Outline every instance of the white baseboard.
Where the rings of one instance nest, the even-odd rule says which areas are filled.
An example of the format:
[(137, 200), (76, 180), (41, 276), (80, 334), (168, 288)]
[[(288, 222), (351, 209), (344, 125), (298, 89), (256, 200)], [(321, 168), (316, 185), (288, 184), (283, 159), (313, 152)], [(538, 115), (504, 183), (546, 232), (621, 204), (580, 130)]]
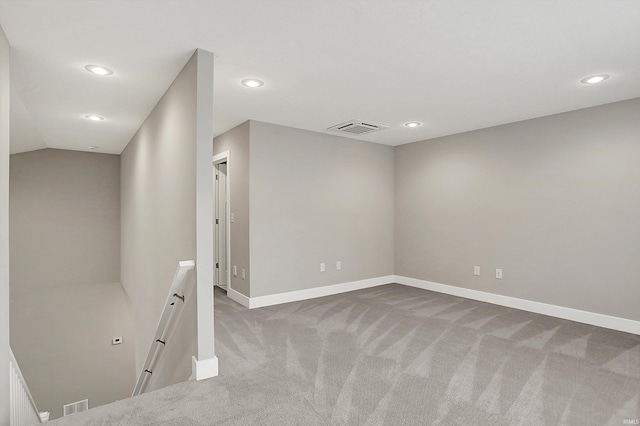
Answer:
[(245, 307), (250, 308), (250, 298), (240, 293), (239, 292), (228, 287), (227, 290), (227, 296), (238, 303)]
[(320, 287), (277, 294), (246, 298), (246, 296), (240, 295), (244, 298), (248, 299), (248, 305), (237, 299), (230, 295), (232, 299), (237, 301), (250, 309), (309, 299), (326, 296), (388, 284), (394, 282), (394, 275), (380, 277)]
[(390, 275), (375, 278), (277, 294), (255, 297), (248, 297), (232, 289), (228, 289), (228, 296), (233, 300), (250, 309), (309, 299), (337, 294), (386, 284), (395, 283), (465, 298), (550, 316), (640, 335), (640, 321), (633, 320), (601, 314), (565, 307), (527, 300), (449, 285), (396, 275)]
[(197, 360), (195, 356), (192, 356), (192, 374), (190, 379), (202, 380), (218, 376), (218, 358), (214, 356), (211, 358), (203, 360)]
[(503, 306), (565, 319), (597, 326), (621, 331), (640, 335), (640, 321), (637, 321), (559, 306), (480, 291), (401, 276), (394, 276), (394, 282), (405, 285), (437, 292), (466, 298)]

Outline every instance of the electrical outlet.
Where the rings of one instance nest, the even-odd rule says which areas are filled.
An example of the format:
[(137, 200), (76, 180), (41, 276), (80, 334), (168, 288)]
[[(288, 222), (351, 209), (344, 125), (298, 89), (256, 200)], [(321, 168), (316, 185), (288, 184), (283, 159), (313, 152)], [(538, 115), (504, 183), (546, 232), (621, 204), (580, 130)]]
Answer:
[(237, 277), (237, 266), (235, 265), (233, 265), (232, 270), (233, 276), (236, 277)]
[(122, 337), (114, 337), (116, 338), (112, 338), (112, 345), (117, 345), (121, 344), (123, 340)]
[(341, 262), (342, 261), (337, 261), (336, 264), (336, 270), (341, 270), (342, 267)]
[(474, 275), (476, 276), (480, 276), (480, 267), (478, 266), (474, 266)]
[(503, 277), (503, 270), (501, 269), (496, 269), (496, 279), (502, 279)]
[(230, 222), (233, 223), (235, 222), (235, 215), (232, 211), (230, 214)]
[(244, 281), (246, 278), (246, 272), (244, 268), (242, 269), (241, 270), (241, 276)]
[(323, 262), (324, 263), (320, 263), (320, 272), (325, 272), (326, 268), (326, 264)]

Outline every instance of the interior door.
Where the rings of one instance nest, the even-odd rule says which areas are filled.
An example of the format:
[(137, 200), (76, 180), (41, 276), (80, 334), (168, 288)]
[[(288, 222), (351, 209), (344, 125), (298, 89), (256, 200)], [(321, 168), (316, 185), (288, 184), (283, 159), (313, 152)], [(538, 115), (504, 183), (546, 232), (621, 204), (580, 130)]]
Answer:
[(215, 284), (226, 290), (227, 286), (227, 255), (227, 219), (226, 215), (227, 207), (227, 163), (219, 163), (214, 165), (215, 181), (215, 220), (214, 228), (215, 230), (215, 263), (216, 267), (215, 272)]

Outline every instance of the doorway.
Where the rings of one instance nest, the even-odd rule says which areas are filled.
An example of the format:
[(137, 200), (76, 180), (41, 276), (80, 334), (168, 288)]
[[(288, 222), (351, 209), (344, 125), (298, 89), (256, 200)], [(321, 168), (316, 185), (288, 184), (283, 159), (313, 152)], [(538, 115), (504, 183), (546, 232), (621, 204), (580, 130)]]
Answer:
[(213, 157), (214, 196), (214, 284), (227, 292), (230, 287), (230, 251), (229, 194), (229, 168), (228, 153), (224, 153)]

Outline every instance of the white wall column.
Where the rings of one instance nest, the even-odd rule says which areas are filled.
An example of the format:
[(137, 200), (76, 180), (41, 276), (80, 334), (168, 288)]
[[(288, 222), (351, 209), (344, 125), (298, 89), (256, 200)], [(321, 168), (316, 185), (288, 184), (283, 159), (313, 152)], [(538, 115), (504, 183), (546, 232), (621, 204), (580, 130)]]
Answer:
[(213, 53), (198, 48), (197, 57), (196, 156), (196, 236), (197, 328), (197, 357), (193, 363), (193, 376), (198, 380), (216, 376), (219, 372), (214, 350), (214, 317), (213, 286), (214, 278), (213, 195), (212, 165), (213, 143)]

